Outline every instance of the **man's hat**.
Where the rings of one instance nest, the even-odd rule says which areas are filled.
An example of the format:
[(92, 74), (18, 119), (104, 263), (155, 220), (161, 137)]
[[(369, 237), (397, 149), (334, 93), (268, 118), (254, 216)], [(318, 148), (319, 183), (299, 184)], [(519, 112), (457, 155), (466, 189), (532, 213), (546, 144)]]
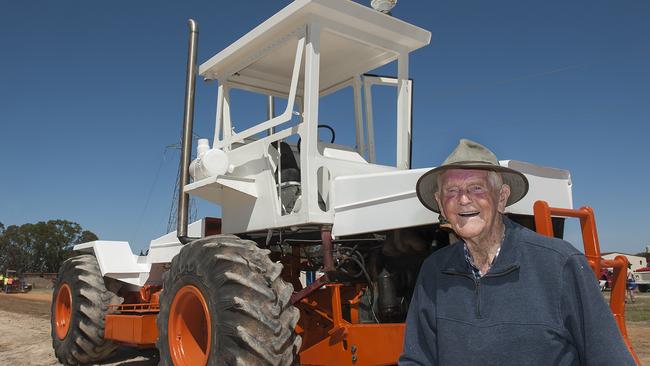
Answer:
[(504, 183), (509, 186), (511, 192), (507, 202), (506, 206), (512, 205), (522, 199), (528, 191), (529, 185), (527, 178), (520, 172), (500, 165), (494, 153), (480, 144), (466, 139), (461, 139), (458, 145), (455, 149), (440, 166), (428, 171), (421, 176), (416, 185), (416, 191), (419, 199), (425, 207), (440, 214), (440, 210), (433, 194), (438, 191), (438, 177), (447, 170), (452, 169), (472, 169), (493, 171), (500, 174)]

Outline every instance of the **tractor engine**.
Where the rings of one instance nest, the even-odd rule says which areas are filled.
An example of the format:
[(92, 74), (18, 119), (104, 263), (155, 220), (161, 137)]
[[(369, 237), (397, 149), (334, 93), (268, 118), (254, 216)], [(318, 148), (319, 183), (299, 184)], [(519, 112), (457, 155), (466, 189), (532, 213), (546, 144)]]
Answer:
[[(283, 233), (282, 237), (274, 236), (267, 244), (257, 240), (259, 246), (269, 248), (272, 252), (271, 257), (283, 263), (284, 267), (283, 278), (294, 285), (294, 289), (298, 292), (312, 286), (317, 279), (324, 275), (328, 282), (342, 283), (344, 286), (358, 288), (358, 319), (360, 323), (399, 323), (404, 321), (420, 268), (424, 260), (434, 251), (448, 245), (455, 237), (447, 228), (435, 225), (400, 229), (382, 233), (376, 233), (343, 238), (332, 240), (332, 250), (333, 268), (327, 271), (323, 251), (323, 245), (316, 235)], [(344, 307), (343, 317), (350, 321), (349, 308)]]

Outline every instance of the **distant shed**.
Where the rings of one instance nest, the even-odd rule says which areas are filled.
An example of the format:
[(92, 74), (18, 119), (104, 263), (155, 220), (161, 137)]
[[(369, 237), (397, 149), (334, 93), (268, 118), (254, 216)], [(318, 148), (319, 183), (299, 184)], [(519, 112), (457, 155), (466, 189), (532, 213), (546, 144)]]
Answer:
[(608, 252), (606, 253), (601, 253), (601, 257), (604, 259), (609, 260), (613, 259), (617, 256), (621, 255), (627, 257), (633, 271), (647, 266), (645, 257), (625, 253), (617, 252)]
[(53, 288), (53, 281), (56, 277), (58, 273), (25, 273), (22, 275), (27, 283), (32, 284), (34, 289), (49, 289)]

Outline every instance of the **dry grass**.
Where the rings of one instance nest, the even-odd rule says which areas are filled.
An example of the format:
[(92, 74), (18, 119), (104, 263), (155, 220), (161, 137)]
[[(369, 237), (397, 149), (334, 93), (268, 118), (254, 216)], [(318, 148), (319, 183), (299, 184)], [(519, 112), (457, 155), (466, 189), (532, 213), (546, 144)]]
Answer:
[[(635, 302), (626, 304), (625, 315), (627, 332), (628, 336), (639, 359), (643, 365), (650, 365), (650, 293), (636, 293)], [(609, 293), (605, 291), (604, 295), (607, 301), (609, 301)]]
[(626, 306), (625, 316), (627, 322), (639, 322), (650, 321), (650, 293), (645, 293), (641, 294), (637, 293), (635, 297), (635, 303), (627, 303)]

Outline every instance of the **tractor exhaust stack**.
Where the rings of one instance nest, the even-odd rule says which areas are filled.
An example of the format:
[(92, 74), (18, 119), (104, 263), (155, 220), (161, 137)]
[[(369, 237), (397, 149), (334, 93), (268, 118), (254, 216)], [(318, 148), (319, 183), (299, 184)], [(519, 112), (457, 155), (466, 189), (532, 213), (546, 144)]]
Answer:
[(189, 182), (189, 169), (192, 146), (195, 88), (196, 83), (197, 63), (198, 25), (195, 20), (189, 18), (188, 25), (190, 33), (189, 37), (187, 66), (186, 75), (186, 86), (184, 108), (182, 140), (181, 144), (180, 171), (179, 198), (177, 215), (177, 236), (180, 242), (185, 244), (194, 239), (187, 236), (188, 224), (188, 215), (189, 195), (182, 190)]

